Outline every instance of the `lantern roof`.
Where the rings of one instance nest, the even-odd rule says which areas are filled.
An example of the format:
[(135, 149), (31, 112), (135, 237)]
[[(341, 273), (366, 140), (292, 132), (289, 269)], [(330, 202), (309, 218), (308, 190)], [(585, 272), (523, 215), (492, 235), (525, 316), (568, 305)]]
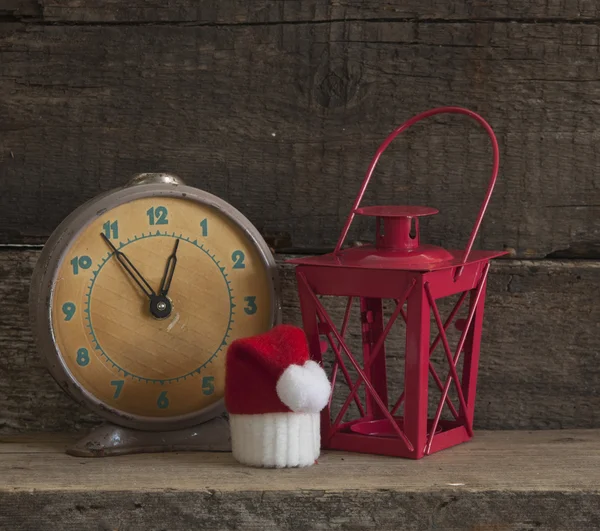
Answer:
[(437, 214), (437, 209), (424, 206), (386, 205), (384, 206), (368, 206), (354, 209), (354, 215), (376, 217), (376, 243), (350, 247), (342, 250), (338, 248), (332, 253), (319, 256), (297, 258), (288, 262), (296, 264), (351, 268), (420, 271), (430, 271), (461, 266), (484, 260), (488, 260), (507, 253), (503, 251), (471, 251), (467, 254), (464, 250), (451, 251), (439, 246), (420, 243), (419, 226), (419, 217)]
[[(410, 257), (400, 256), (392, 252), (382, 252), (373, 244), (345, 249), (336, 254), (332, 252), (322, 255), (299, 257), (288, 260), (287, 263), (298, 265), (361, 269), (400, 270), (426, 272), (458, 267), (463, 265), (490, 260), (508, 254), (506, 251), (486, 251), (474, 250), (470, 252), (468, 259), (464, 261), (464, 250), (442, 250), (448, 253), (447, 260), (428, 261), (424, 260), (416, 261), (411, 263)], [(440, 250), (440, 247), (423, 245), (421, 257), (425, 258), (429, 256), (428, 252)]]

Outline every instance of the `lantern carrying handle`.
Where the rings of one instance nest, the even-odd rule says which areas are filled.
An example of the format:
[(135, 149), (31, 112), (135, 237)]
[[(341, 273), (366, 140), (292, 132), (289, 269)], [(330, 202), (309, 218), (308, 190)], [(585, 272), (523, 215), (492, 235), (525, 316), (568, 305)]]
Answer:
[(477, 113), (461, 107), (439, 107), (421, 113), (408, 120), (392, 132), (379, 147), (371, 162), (358, 194), (343, 229), (334, 251), (334, 255), (339, 253), (367, 188), (378, 160), (394, 138), (414, 124), (428, 117), (446, 113), (467, 115), (476, 120), (487, 132), (492, 142), (493, 154), (493, 163), (492, 174), (484, 200), (481, 206), (462, 258), (461, 264), (466, 263), (486, 210), (497, 178), (499, 167), (499, 150), (497, 140), (491, 126)]

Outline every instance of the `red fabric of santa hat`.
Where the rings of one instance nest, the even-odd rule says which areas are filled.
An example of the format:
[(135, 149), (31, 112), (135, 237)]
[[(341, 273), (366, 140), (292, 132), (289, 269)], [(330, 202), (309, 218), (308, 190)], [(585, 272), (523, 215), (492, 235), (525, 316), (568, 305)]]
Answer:
[(233, 455), (240, 462), (254, 466), (276, 467), (311, 466), (320, 453), (320, 412), (327, 404), (332, 389), (323, 368), (310, 358), (306, 336), (303, 330), (291, 325), (278, 325), (267, 332), (253, 337), (235, 340), (228, 348), (226, 362), (225, 404), (230, 416)]

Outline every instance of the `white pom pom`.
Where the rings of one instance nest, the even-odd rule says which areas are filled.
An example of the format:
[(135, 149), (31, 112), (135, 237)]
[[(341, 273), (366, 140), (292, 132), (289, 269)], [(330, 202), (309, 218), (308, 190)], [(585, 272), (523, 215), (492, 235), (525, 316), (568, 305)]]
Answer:
[(302, 366), (294, 364), (287, 367), (279, 379), (276, 386), (276, 391), (281, 401), (294, 412), (315, 413), (319, 413), (327, 404), (330, 396), (331, 386), (326, 374), (324, 370), (314, 360), (309, 360)]

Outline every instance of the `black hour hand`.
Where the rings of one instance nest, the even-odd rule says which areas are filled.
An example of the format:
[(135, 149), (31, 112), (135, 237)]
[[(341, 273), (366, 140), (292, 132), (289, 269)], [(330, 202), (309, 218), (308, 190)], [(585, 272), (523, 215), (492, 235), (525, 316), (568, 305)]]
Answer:
[(171, 283), (177, 262), (177, 256), (176, 256), (179, 243), (179, 239), (176, 239), (175, 245), (173, 250), (167, 261), (164, 273), (159, 290), (159, 294), (166, 297), (170, 288)]

